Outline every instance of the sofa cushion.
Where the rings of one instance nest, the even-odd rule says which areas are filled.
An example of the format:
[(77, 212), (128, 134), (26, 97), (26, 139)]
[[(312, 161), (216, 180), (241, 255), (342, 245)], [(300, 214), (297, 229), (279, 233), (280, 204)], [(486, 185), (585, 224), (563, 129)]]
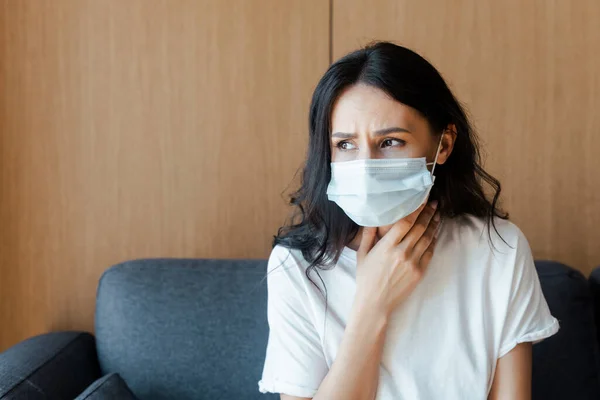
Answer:
[(533, 399), (600, 399), (600, 358), (595, 325), (592, 299), (586, 278), (578, 271), (556, 262), (536, 261), (536, 266), (544, 294), (552, 314), (559, 320), (560, 328), (558, 333), (533, 347)]
[(98, 288), (96, 318), (96, 336), (99, 361), (103, 373), (118, 372), (139, 399), (216, 399), (227, 400), (278, 399), (278, 395), (261, 395), (257, 385), (262, 371), (268, 334), (266, 279), (266, 261), (220, 260), (155, 259), (131, 261), (112, 267), (102, 277)]
[(116, 399), (123, 400), (137, 400), (137, 399), (120, 376), (116, 373), (112, 373), (100, 378), (93, 383), (74, 400), (112, 400)]
[[(256, 388), (260, 378), (268, 334), (266, 307), (265, 261), (155, 259), (126, 262), (109, 269), (102, 278), (98, 289), (96, 327), (98, 355), (103, 372), (118, 372), (138, 397), (156, 399), (198, 399), (202, 398), (237, 399), (277, 399), (278, 394), (261, 395)], [(586, 279), (577, 271), (558, 263), (541, 261), (536, 263), (543, 291), (552, 313), (560, 321), (561, 329), (556, 335), (533, 347), (533, 399), (600, 398), (600, 360), (590, 291)]]

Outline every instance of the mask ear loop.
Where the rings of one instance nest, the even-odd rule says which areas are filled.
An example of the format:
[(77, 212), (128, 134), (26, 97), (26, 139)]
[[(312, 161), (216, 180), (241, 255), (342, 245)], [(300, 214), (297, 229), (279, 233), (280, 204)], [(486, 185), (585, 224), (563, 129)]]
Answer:
[(441, 150), (442, 140), (445, 133), (445, 131), (443, 131), (441, 135), (440, 139), (436, 153), (435, 158), (433, 163), (430, 164), (434, 164), (433, 165), (431, 173), (432, 177), (433, 176), (435, 168), (437, 164), (437, 160), (440, 150)]

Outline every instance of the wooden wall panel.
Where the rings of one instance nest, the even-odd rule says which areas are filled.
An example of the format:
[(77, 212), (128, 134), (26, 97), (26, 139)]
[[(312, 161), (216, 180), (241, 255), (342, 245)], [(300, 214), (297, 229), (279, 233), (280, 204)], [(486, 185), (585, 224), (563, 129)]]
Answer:
[(104, 269), (119, 261), (141, 257), (267, 257), (273, 235), (283, 219), (287, 209), (280, 195), (299, 166), (305, 154), (308, 104), (313, 87), (329, 63), (329, 2), (325, 0), (227, 0), (0, 0), (0, 253), (0, 350), (28, 336), (54, 329), (92, 329), (96, 283)]
[(596, 0), (569, 1), (473, 0), (440, 1), (436, 0), (334, 0), (332, 12), (333, 54), (336, 58), (374, 39), (395, 41), (416, 50), (430, 60), (442, 73), (460, 99), (467, 104), (488, 154), (486, 168), (502, 180), (505, 207), (529, 239), (535, 257), (562, 261), (586, 273), (600, 263), (600, 175), (598, 171), (600, 144), (600, 2)]

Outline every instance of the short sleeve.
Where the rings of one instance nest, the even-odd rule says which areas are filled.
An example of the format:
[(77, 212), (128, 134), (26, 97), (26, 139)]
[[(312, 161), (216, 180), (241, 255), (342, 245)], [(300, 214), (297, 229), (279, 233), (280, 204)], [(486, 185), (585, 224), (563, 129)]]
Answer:
[(311, 317), (308, 301), (303, 288), (306, 278), (300, 265), (288, 249), (278, 246), (273, 249), (269, 259), (267, 271), (269, 335), (262, 377), (258, 384), (260, 392), (280, 393), (300, 397), (313, 397), (317, 391), (328, 370), (320, 340)]
[(539, 279), (529, 245), (523, 234), (519, 230), (514, 257), (514, 267), (510, 276), (510, 290), (500, 343), (499, 358), (511, 351), (517, 344), (529, 342), (536, 343), (555, 334), (559, 329), (558, 321), (552, 316), (542, 291)]

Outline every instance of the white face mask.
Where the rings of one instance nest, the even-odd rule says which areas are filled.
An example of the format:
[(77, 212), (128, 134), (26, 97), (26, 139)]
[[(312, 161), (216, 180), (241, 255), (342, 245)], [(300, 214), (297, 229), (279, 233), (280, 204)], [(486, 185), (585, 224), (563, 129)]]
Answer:
[[(433, 174), (441, 146), (441, 138), (433, 163), (426, 163), (426, 158), (366, 159), (331, 163), (331, 179), (327, 191), (328, 199), (335, 202), (357, 225), (368, 227), (377, 227), (390, 225), (405, 217), (415, 211), (427, 198), (435, 178)], [(427, 169), (427, 165), (433, 165), (431, 173)]]

